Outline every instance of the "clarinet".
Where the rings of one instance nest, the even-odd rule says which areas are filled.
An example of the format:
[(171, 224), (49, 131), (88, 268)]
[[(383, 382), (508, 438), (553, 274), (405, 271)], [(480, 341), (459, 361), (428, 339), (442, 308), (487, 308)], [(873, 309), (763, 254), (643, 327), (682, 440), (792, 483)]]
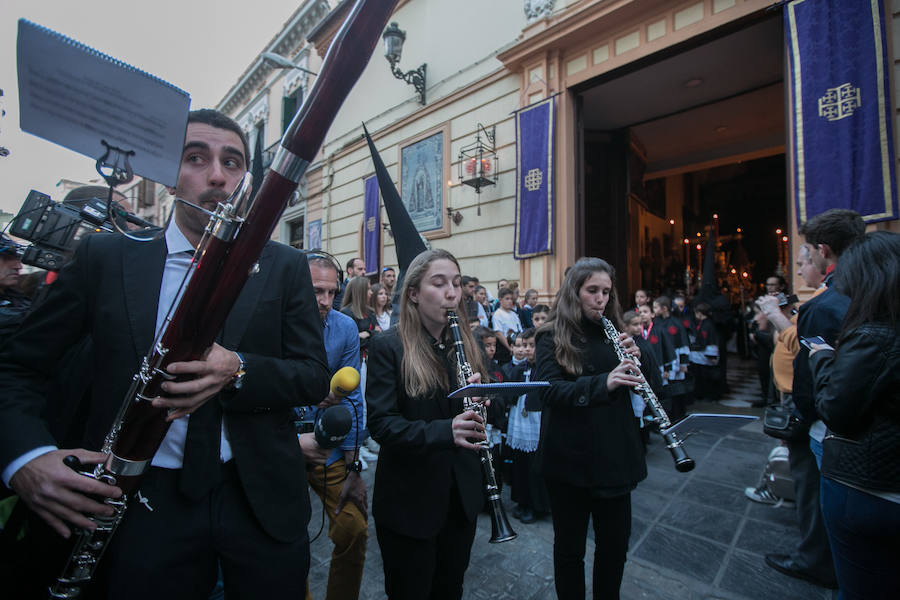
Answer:
[[(650, 411), (671, 454), (675, 463), (675, 468), (680, 472), (689, 472), (694, 468), (695, 462), (687, 454), (683, 446), (683, 441), (678, 438), (676, 434), (667, 432), (672, 425), (668, 416), (655, 394), (639, 369), (637, 373), (629, 372), (641, 379), (642, 383), (633, 388), (641, 395)], [(627, 354), (618, 341), (619, 332), (611, 321), (605, 317), (601, 317), (607, 337), (611, 342), (620, 361), (628, 359), (634, 361), (640, 368), (640, 364), (637, 358)]]
[(161, 394), (161, 383), (176, 378), (165, 370), (173, 362), (199, 359), (214, 342), (248, 277), (256, 271), (256, 262), (307, 167), (315, 157), (341, 105), (361, 75), (398, 0), (357, 0), (330, 46), (316, 82), (288, 128), (252, 204), (247, 201), (248, 175), (228, 201), (220, 204), (211, 218), (195, 256), (193, 275), (137, 373), (103, 445), (106, 461), (88, 469), (71, 455), (63, 462), (83, 475), (122, 488), (122, 497), (104, 501), (115, 510), (110, 518), (91, 516), (96, 531), (76, 530), (68, 560), (48, 591), (50, 599), (78, 598), (91, 578), (114, 532), (124, 517), (129, 498), (137, 493), (140, 483), (168, 430), (166, 409), (152, 407), (151, 400)]
[[(484, 481), (490, 509), (492, 532), (489, 543), (499, 543), (515, 539), (518, 534), (511, 528), (501, 500), (488, 441), (479, 442), (479, 453)], [(474, 373), (466, 357), (464, 345), (459, 329), (458, 317), (454, 311), (448, 310), (447, 315), (450, 332), (453, 338), (457, 361), (457, 376), (459, 388), (467, 385), (467, 381)], [(487, 424), (487, 416), (484, 403), (474, 401), (469, 397), (463, 397), (464, 410), (473, 411), (481, 417), (483, 423)]]

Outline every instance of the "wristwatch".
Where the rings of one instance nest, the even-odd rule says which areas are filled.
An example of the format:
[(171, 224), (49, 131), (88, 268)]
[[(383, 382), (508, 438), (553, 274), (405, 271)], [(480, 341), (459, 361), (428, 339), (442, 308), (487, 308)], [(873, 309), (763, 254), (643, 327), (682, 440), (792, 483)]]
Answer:
[(239, 353), (235, 351), (235, 355), (239, 358), (240, 364), (236, 372), (233, 374), (232, 379), (229, 385), (229, 389), (236, 390), (240, 389), (242, 387), (244, 379), (246, 373), (245, 368), (245, 362), (243, 356)]
[(346, 469), (348, 473), (353, 472), (359, 473), (363, 470), (361, 461), (357, 459), (357, 460), (347, 464)]

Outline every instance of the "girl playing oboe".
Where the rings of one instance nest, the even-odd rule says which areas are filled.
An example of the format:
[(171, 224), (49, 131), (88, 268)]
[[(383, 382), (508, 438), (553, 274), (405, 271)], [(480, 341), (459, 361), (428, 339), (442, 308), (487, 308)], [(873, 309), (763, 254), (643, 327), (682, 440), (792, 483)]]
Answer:
[[(537, 333), (535, 380), (548, 380), (552, 385), (545, 391), (539, 457), (549, 493), (554, 531), (554, 571), (557, 594), (561, 600), (585, 599), (584, 558), (588, 520), (592, 520), (594, 529), (593, 594), (594, 599), (618, 598), (631, 528), (630, 493), (647, 474), (639, 424), (629, 390), (642, 381), (630, 371), (638, 369), (631, 360), (619, 361), (615, 349), (605, 333), (602, 317), (610, 318), (619, 330), (623, 329), (614, 284), (614, 271), (607, 262), (596, 258), (582, 258), (568, 271), (548, 321)], [(629, 352), (636, 347), (629, 335), (622, 334), (618, 341)]]

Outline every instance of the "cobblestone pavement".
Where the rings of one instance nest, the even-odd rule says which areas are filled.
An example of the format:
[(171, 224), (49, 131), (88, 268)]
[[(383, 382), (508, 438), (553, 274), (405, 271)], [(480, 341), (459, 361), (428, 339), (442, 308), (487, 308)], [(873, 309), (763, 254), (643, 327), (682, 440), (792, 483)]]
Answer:
[[(763, 434), (759, 420), (726, 437), (718, 438), (700, 434), (689, 438), (685, 446), (698, 465), (690, 474), (677, 473), (660, 437), (653, 435), (647, 458), (649, 475), (632, 494), (633, 520), (629, 554), (621, 590), (622, 599), (684, 600), (831, 599), (838, 594), (777, 573), (764, 564), (764, 553), (790, 552), (800, 538), (794, 508), (759, 505), (744, 498), (743, 489), (757, 484), (774, 441)], [(552, 557), (553, 531), (549, 518), (526, 525), (509, 516), (519, 538), (502, 544), (489, 544), (490, 519), (482, 513), (465, 582), (464, 600), (549, 600), (555, 598)], [(731, 356), (729, 379), (732, 391), (721, 403), (692, 405), (690, 411), (761, 415), (762, 409), (750, 407), (750, 392), (760, 388), (747, 385), (748, 377), (755, 381), (754, 365)], [(371, 518), (367, 556), (360, 599), (367, 600), (384, 599), (382, 563)], [(314, 600), (323, 599), (332, 547), (326, 531), (311, 545), (310, 591)], [(313, 537), (321, 524), (321, 506), (315, 494), (311, 494), (314, 512), (308, 529)], [(589, 574), (594, 544), (590, 527), (586, 559)], [(374, 477), (374, 464), (362, 475), (371, 489)], [(512, 509), (507, 488), (503, 488), (508, 513)]]

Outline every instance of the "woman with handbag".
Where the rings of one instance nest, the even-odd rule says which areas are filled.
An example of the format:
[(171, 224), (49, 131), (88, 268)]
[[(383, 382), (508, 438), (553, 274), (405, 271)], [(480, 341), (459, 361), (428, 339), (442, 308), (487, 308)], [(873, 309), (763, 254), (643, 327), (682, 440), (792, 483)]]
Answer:
[(816, 409), (828, 428), (823, 444), (821, 492), (822, 512), (832, 551), (841, 598), (900, 599), (900, 418), (900, 246), (900, 234), (884, 231), (870, 232), (843, 252), (836, 278), (836, 289), (852, 299), (835, 350), (827, 345), (811, 344), (810, 365), (814, 376)]

